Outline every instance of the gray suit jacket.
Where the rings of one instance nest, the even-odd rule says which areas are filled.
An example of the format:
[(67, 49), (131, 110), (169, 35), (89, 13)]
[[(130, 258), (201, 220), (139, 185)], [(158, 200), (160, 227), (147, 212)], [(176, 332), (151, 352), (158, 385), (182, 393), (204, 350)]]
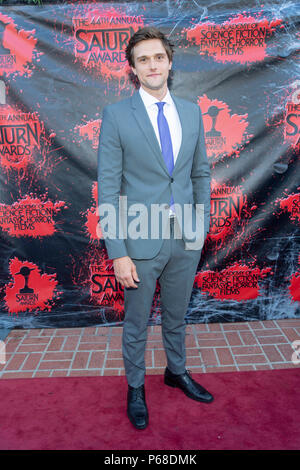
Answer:
[[(105, 204), (112, 204), (115, 209), (116, 220), (109, 219), (106, 212), (100, 209), (100, 222), (109, 259), (127, 256), (138, 259), (149, 259), (154, 257), (161, 247), (168, 222), (169, 204), (172, 195), (182, 217), (177, 217), (186, 248), (190, 246), (188, 242), (195, 242), (197, 237), (185, 233), (186, 224), (196, 221), (196, 204), (204, 204), (204, 211), (200, 212), (204, 225), (202, 240), (195, 249), (201, 249), (209, 229), (210, 215), (210, 169), (207, 158), (205, 146), (203, 123), (200, 109), (196, 104), (177, 97), (171, 94), (178, 112), (182, 128), (182, 144), (171, 176), (164, 161), (154, 130), (138, 91), (131, 97), (114, 104), (107, 105), (104, 109), (98, 149), (98, 184), (99, 208), (105, 209)], [(137, 218), (144, 228), (148, 225), (149, 237), (133, 239), (127, 232), (130, 224), (137, 223)], [(151, 236), (151, 204), (160, 204), (161, 215), (158, 233)], [(142, 203), (144, 207), (134, 206), (130, 209), (131, 204)], [(189, 204), (187, 212), (185, 217), (184, 204)], [(127, 196), (127, 206), (121, 202)], [(112, 229), (114, 221), (117, 225)], [(137, 213), (132, 209), (138, 209)]]

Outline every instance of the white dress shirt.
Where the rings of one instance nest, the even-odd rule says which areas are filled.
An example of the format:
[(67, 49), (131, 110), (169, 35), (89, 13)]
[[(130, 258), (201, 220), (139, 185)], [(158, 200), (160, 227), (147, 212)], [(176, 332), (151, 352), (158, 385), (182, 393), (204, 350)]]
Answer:
[[(181, 145), (182, 133), (181, 125), (177, 110), (174, 102), (170, 94), (169, 89), (164, 97), (161, 101), (166, 103), (163, 108), (163, 111), (168, 123), (170, 131), (172, 143), (174, 160), (174, 166), (176, 161), (179, 151)], [(158, 107), (155, 103), (159, 102), (159, 100), (147, 92), (140, 86), (139, 92), (147, 111), (149, 117), (155, 132), (158, 142), (161, 148), (160, 138), (157, 121), (158, 111)]]
[[(166, 118), (169, 126), (172, 143), (173, 150), (174, 164), (175, 165), (177, 159), (181, 144), (182, 136), (182, 130), (180, 121), (178, 113), (174, 102), (170, 94), (169, 89), (164, 97), (161, 101), (166, 103), (163, 108), (163, 111)], [(159, 100), (147, 92), (140, 86), (139, 92), (142, 99), (151, 122), (153, 127), (160, 147), (161, 148), (160, 138), (159, 133), (157, 120), (158, 112), (158, 107), (156, 104)], [(170, 215), (174, 215), (174, 213), (170, 208)]]

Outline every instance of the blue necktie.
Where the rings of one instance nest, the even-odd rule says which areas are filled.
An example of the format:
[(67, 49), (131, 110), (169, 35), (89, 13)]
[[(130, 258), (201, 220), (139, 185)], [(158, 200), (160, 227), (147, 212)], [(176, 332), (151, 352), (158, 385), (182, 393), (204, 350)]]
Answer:
[[(157, 120), (159, 133), (160, 137), (161, 147), (162, 154), (168, 170), (171, 176), (173, 171), (174, 165), (172, 142), (169, 128), (167, 120), (163, 112), (163, 107), (166, 102), (157, 102), (156, 104), (158, 107), (158, 113)], [(174, 202), (173, 195), (170, 202), (171, 209), (175, 212), (173, 207)]]

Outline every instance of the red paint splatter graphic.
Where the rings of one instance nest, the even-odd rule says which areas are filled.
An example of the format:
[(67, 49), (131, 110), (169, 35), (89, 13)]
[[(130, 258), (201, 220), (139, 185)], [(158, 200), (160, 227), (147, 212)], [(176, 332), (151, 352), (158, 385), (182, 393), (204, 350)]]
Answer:
[(211, 188), (211, 216), (209, 236), (210, 239), (216, 241), (223, 241), (230, 235), (234, 233), (234, 221), (240, 221), (242, 214), (242, 212), (247, 203), (247, 196), (243, 194), (242, 190), (240, 186), (228, 186), (225, 184), (219, 184), (214, 180), (212, 180)]
[(113, 8), (106, 9), (102, 7), (98, 9), (96, 8), (86, 12), (85, 16), (73, 18), (75, 47), (75, 57), (88, 69), (95, 70), (108, 81), (115, 80), (119, 80), (119, 87), (127, 85), (128, 81), (128, 74), (130, 70), (125, 55), (125, 50), (131, 36), (144, 25), (142, 16), (129, 16), (123, 10), (118, 11)]
[(18, 170), (26, 168), (29, 163), (33, 161), (33, 153), (35, 150), (40, 152), (41, 148), (40, 142), (42, 133), (44, 133), (44, 126), (39, 120), (37, 113), (23, 113), (9, 106), (4, 106), (1, 108), (0, 121), (0, 164), (7, 169), (16, 169)]
[(299, 143), (300, 135), (300, 103), (296, 104), (292, 102), (288, 102), (286, 105), (285, 119), (284, 132), (284, 136), (285, 142), (290, 144), (292, 147), (296, 147)]
[(124, 299), (123, 288), (115, 279), (113, 267), (113, 261), (109, 259), (105, 249), (99, 246), (91, 245), (85, 253), (73, 258), (71, 275), (73, 284), (84, 290), (89, 296), (88, 302), (92, 305), (96, 306), (95, 310), (97, 315), (103, 322), (103, 318), (100, 307), (105, 308), (105, 321), (110, 322), (118, 322), (123, 320), (124, 314)]
[[(300, 303), (300, 272), (299, 270), (291, 276), (291, 278), (289, 288), (289, 292), (291, 297), (294, 302), (299, 301)], [(298, 263), (300, 266), (300, 255), (299, 253), (298, 259)]]
[(299, 301), (300, 303), (300, 272), (299, 272), (292, 275), (290, 284), (289, 289), (290, 294), (294, 302), (295, 301)]
[(273, 137), (269, 145), (269, 154), (278, 155), (278, 142), (280, 142), (281, 154), (276, 163), (285, 165), (287, 161), (286, 155), (293, 154), (300, 156), (300, 80), (293, 80), (292, 76), (282, 89), (282, 93), (270, 93), (270, 90), (264, 90), (265, 114), (265, 121), (266, 127), (272, 132)]
[[(96, 306), (97, 316), (103, 321), (104, 317), (106, 323), (123, 321), (124, 317), (124, 291), (122, 286), (115, 278), (113, 266), (113, 260), (109, 259), (105, 248), (98, 245), (90, 245), (88, 250), (77, 257), (73, 257), (71, 275), (73, 284), (77, 286), (89, 294), (89, 303)], [(151, 307), (150, 315), (155, 319), (160, 315), (160, 288), (159, 281), (157, 281), (154, 295)]]
[(206, 146), (208, 157), (214, 158), (214, 162), (221, 159), (224, 156), (233, 156), (238, 157), (245, 144), (248, 143), (252, 136), (246, 133), (248, 122), (247, 123), (248, 114), (243, 115), (231, 114), (231, 111), (228, 105), (222, 101), (216, 100), (218, 99), (211, 100), (205, 95), (202, 97), (198, 97), (198, 104), (202, 112), (205, 135)]
[(264, 60), (267, 55), (267, 39), (274, 34), (276, 27), (282, 24), (282, 20), (276, 19), (270, 21), (260, 15), (255, 16), (246, 16), (243, 14), (238, 14), (221, 24), (217, 24), (212, 22), (205, 22), (183, 30), (182, 34), (186, 37), (187, 41), (198, 46), (200, 55), (205, 55), (214, 58), (215, 61), (224, 63), (228, 62), (251, 63)]
[(118, 313), (120, 321), (123, 314), (124, 308), (124, 298), (123, 289), (120, 283), (118, 283), (115, 277), (112, 260), (109, 260), (104, 258), (100, 264), (94, 265), (96, 264), (90, 265), (90, 276), (91, 286), (90, 290), (91, 300), (100, 305), (112, 307)]
[(31, 77), (32, 73), (28, 64), (32, 63), (34, 54), (37, 55), (35, 48), (37, 40), (34, 36), (36, 30), (26, 31), (24, 29), (18, 30), (13, 20), (8, 16), (0, 13), (0, 76), (9, 76), (10, 74), (17, 73), (22, 76), (26, 74)]
[(98, 185), (95, 181), (92, 188), (92, 194), (95, 205), (86, 211), (85, 215), (86, 217), (86, 221), (85, 225), (86, 231), (89, 236), (91, 241), (99, 240), (99, 239), (103, 238), (101, 227), (99, 223), (98, 200)]
[[(300, 224), (300, 193), (296, 193), (298, 194), (292, 194), (285, 198), (281, 199), (277, 199), (275, 202), (280, 204), (280, 209), (283, 211), (288, 212), (290, 220), (296, 224)], [(296, 189), (300, 190), (300, 187)]]
[(7, 308), (11, 314), (17, 314), (21, 312), (38, 310), (41, 311), (46, 310), (50, 311), (54, 299), (54, 295), (58, 296), (59, 292), (54, 292), (58, 283), (56, 279), (56, 274), (50, 275), (46, 274), (42, 274), (36, 264), (25, 261), (21, 261), (16, 257), (10, 261), (9, 269), (10, 273), (13, 278), (13, 282), (9, 283), (5, 288), (5, 300)]
[(62, 209), (67, 207), (65, 203), (61, 201), (54, 203), (49, 200), (42, 201), (40, 198), (34, 198), (27, 196), (11, 205), (0, 204), (0, 225), (3, 231), (7, 232), (10, 236), (19, 237), (27, 236), (28, 237), (41, 237), (53, 235), (56, 231), (54, 219), (53, 220), (54, 215)]
[(82, 138), (90, 140), (92, 144), (92, 148), (96, 150), (98, 149), (99, 141), (100, 130), (101, 128), (102, 119), (100, 119), (96, 120), (90, 121), (83, 125), (79, 125), (75, 127), (75, 131), (78, 131), (79, 134)]
[(201, 289), (203, 295), (208, 294), (220, 300), (231, 300), (242, 301), (258, 298), (260, 288), (258, 282), (262, 278), (264, 278), (267, 274), (271, 272), (271, 268), (260, 269), (258, 268), (250, 268), (247, 266), (236, 263), (234, 265), (219, 272), (211, 271), (205, 271), (197, 273), (195, 277), (195, 286)]

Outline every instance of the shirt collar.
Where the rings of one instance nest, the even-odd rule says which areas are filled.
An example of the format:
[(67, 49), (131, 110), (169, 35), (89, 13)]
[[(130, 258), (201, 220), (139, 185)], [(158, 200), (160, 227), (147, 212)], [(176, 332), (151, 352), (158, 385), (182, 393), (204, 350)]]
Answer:
[[(153, 105), (159, 101), (159, 100), (147, 92), (141, 87), (140, 86), (139, 92), (142, 99), (146, 108), (147, 108)], [(169, 89), (167, 89), (167, 92), (165, 96), (162, 101), (163, 101), (168, 104), (171, 105), (173, 102), (172, 98), (170, 94)]]

